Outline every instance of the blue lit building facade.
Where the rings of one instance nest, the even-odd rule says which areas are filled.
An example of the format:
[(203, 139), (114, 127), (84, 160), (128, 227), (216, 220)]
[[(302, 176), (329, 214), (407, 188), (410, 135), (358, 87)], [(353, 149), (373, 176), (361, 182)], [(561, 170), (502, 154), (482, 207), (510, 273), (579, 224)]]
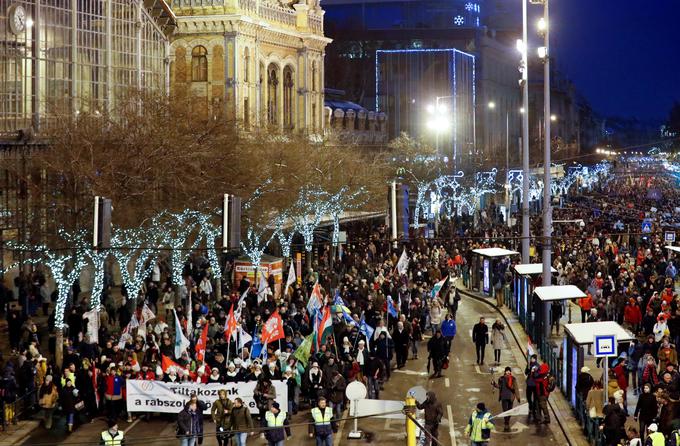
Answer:
[[(388, 133), (392, 138), (403, 132), (420, 139), (434, 140), (440, 156), (451, 161), (455, 167), (468, 165), (475, 155), (475, 56), (456, 49), (402, 49), (400, 50), (377, 50), (376, 55), (376, 111), (383, 112), (389, 116), (388, 125)], [(432, 125), (439, 118), (441, 123)]]

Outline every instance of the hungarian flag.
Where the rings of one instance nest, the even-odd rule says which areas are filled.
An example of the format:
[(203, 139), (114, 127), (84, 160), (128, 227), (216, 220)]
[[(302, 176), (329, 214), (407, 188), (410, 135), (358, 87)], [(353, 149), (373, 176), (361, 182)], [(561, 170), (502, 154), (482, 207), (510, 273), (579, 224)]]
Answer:
[(237, 321), (234, 315), (234, 309), (232, 304), (227, 320), (225, 328), (225, 338), (228, 343), (231, 339), (237, 327)]
[(174, 367), (178, 369), (182, 369), (182, 367), (171, 359), (171, 358), (165, 355), (161, 355), (162, 357), (161, 367), (163, 372), (167, 374), (167, 370), (171, 367)]
[(206, 347), (207, 338), (208, 330), (208, 325), (209, 324), (205, 323), (202, 330), (201, 335), (197, 342), (195, 346), (196, 358), (197, 361), (203, 361), (205, 353)]
[(535, 354), (535, 351), (533, 347), (532, 341), (530, 337), (528, 337), (527, 354), (527, 355), (529, 358)]
[(277, 309), (270, 317), (263, 326), (262, 329), (261, 341), (263, 344), (267, 344), (285, 337), (284, 332), (282, 319)]
[(332, 320), (330, 308), (328, 305), (324, 309), (315, 331), (315, 345), (317, 352), (320, 348), (320, 347), (325, 341), (328, 334), (327, 332), (332, 332)]

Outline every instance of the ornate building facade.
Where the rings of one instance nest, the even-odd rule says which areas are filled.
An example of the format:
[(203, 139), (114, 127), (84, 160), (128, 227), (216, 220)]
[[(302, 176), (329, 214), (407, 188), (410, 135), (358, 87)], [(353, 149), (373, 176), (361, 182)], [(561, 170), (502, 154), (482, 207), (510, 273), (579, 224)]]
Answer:
[(172, 0), (171, 7), (177, 21), (177, 28), (172, 37), (170, 53), (170, 74), (171, 88), (191, 91), (199, 98), (206, 110), (219, 111), (229, 120), (241, 123), (245, 129), (266, 126), (282, 130), (313, 133), (320, 132), (324, 126), (324, 50), (330, 40), (323, 35), (323, 12), (317, 0), (302, 0), (298, 3), (273, 0)]

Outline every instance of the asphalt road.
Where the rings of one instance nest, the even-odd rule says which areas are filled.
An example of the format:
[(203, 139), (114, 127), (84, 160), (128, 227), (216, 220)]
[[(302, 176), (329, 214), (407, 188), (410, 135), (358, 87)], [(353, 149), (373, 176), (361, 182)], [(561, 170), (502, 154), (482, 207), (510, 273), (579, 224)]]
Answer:
[[(525, 402), (524, 359), (512, 337), (508, 334), (508, 350), (503, 351), (500, 366), (492, 370), (493, 352), (492, 347), (487, 348), (485, 366), (476, 365), (475, 349), (471, 339), (472, 326), (484, 315), (490, 328), (497, 315), (491, 308), (473, 299), (464, 296), (458, 314), (458, 334), (454, 340), (449, 369), (444, 372), (444, 377), (430, 380), (426, 371), (427, 361), (425, 341), (421, 346), (418, 360), (408, 360), (406, 368), (392, 373), (392, 377), (381, 393), (381, 399), (402, 401), (410, 388), (419, 385), (435, 391), (444, 408), (445, 419), (439, 429), (441, 444), (454, 446), (470, 444), (463, 431), (472, 410), (479, 401), (485, 402), (492, 414), (501, 412), (498, 396), (490, 384), (493, 378), (497, 378), (506, 366), (511, 366), (520, 384), (520, 398)], [(550, 425), (528, 425), (525, 415), (511, 419), (511, 432), (502, 432), (503, 420), (496, 421), (497, 431), (492, 434), (491, 445), (506, 443), (528, 446), (553, 444), (567, 444), (554, 418)], [(106, 428), (104, 420), (99, 418), (92, 423), (79, 426), (74, 433), (67, 435), (62, 421), (56, 423), (52, 431), (46, 431), (41, 425), (22, 444), (27, 446), (80, 445), (97, 445), (100, 431)], [(361, 419), (358, 423), (359, 429), (368, 434), (369, 440), (347, 440), (346, 435), (351, 429), (352, 422), (341, 423), (341, 430), (335, 437), (335, 445), (370, 443), (380, 445), (404, 444), (404, 421), (388, 419)], [(179, 444), (174, 437), (174, 423), (156, 416), (149, 421), (136, 420), (130, 425), (122, 421), (119, 426), (126, 431), (126, 442), (128, 446), (144, 445), (165, 446)], [(287, 442), (299, 446), (314, 445), (314, 440), (307, 437), (306, 426), (293, 428), (293, 438)], [(206, 419), (205, 446), (217, 445), (214, 436), (214, 425)], [(258, 437), (250, 437), (248, 444), (265, 445), (265, 440)], [(307, 415), (298, 414), (292, 422), (307, 421)]]

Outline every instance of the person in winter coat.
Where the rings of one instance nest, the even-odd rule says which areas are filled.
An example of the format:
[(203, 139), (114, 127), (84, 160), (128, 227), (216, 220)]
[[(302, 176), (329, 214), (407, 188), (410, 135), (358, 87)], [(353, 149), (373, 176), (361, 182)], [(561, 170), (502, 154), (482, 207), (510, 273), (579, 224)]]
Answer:
[(493, 344), (494, 354), (494, 361), (496, 365), (500, 365), (502, 350), (506, 348), (506, 343), (507, 341), (505, 333), (505, 327), (503, 323), (498, 318), (492, 326), (491, 344)]
[(626, 437), (625, 430), (626, 415), (622, 408), (615, 401), (613, 397), (609, 397), (609, 402), (604, 408), (604, 417), (603, 424), (601, 428), (605, 435), (606, 446), (618, 446), (620, 440)]
[(586, 400), (586, 407), (588, 411), (588, 416), (591, 418), (604, 418), (603, 407), (604, 405), (603, 400), (604, 396), (604, 392), (601, 381), (595, 381), (592, 387), (588, 393)]
[(429, 313), (430, 319), (430, 323), (433, 335), (439, 330), (442, 319), (443, 314), (442, 307), (438, 299), (433, 299), (431, 304)]
[(252, 419), (249, 409), (244, 405), (241, 398), (237, 397), (234, 401), (232, 411), (231, 410), (230, 422), (231, 428), (234, 433), (234, 437), (236, 446), (246, 446), (246, 440), (249, 432), (252, 431), (254, 425)]
[(552, 328), (555, 327), (556, 334), (559, 335), (559, 330), (560, 326), (559, 324), (563, 314), (563, 309), (561, 301), (553, 301), (550, 308), (551, 333), (552, 335)]
[(534, 373), (538, 368), (537, 355), (530, 355), (529, 361), (525, 369), (526, 385), (526, 396), (529, 407), (528, 422), (536, 420), (537, 406), (537, 399), (536, 388), (534, 380)]
[(534, 373), (534, 381), (536, 386), (537, 402), (537, 422), (539, 422), (540, 416), (542, 414), (544, 424), (550, 424), (550, 417), (547, 404), (550, 391), (548, 388), (548, 378), (550, 371), (549, 366), (545, 363), (540, 365)]
[(53, 415), (57, 402), (59, 394), (56, 386), (53, 381), (52, 375), (47, 375), (44, 382), (39, 390), (39, 404), (43, 411), (44, 427), (49, 430), (52, 427)]
[(335, 419), (340, 419), (343, 411), (345, 394), (345, 390), (347, 386), (344, 376), (336, 370), (334, 370), (328, 386), (329, 397), (334, 413)]
[[(426, 400), (421, 403), (417, 403), (417, 408), (425, 411), (424, 418), (425, 416), (425, 430), (430, 433), (433, 438), (438, 439), (438, 431), (439, 425), (443, 416), (443, 409), (441, 403), (437, 400), (436, 395), (433, 391), (428, 391), (426, 395)], [(435, 444), (429, 436), (427, 436), (426, 445)]]
[(228, 398), (226, 389), (219, 389), (218, 394), (219, 398), (213, 404), (211, 408), (211, 415), (216, 427), (216, 437), (218, 446), (226, 446), (231, 436), (229, 432), (231, 428), (231, 411), (233, 407), (232, 401)]
[[(654, 359), (651, 355), (646, 355), (646, 364), (641, 372), (641, 377), (640, 382), (644, 387), (644, 384), (649, 383), (654, 389), (659, 383), (659, 379), (658, 377), (656, 363)], [(645, 362), (645, 356), (640, 360)]]
[(410, 342), (410, 334), (408, 330), (404, 327), (404, 323), (400, 320), (397, 324), (397, 328), (393, 331), (392, 335), (396, 356), (397, 368), (400, 369), (404, 367), (408, 356), (408, 349)]
[(666, 368), (667, 364), (678, 364), (678, 357), (676, 349), (674, 345), (670, 343), (667, 337), (664, 337), (658, 350), (657, 355), (659, 366), (658, 371), (659, 373), (663, 372)]
[(270, 379), (266, 377), (262, 376), (256, 385), (254, 392), (254, 398), (260, 413), (261, 420), (264, 420), (264, 415), (276, 397), (276, 391)]
[(486, 345), (489, 343), (489, 338), (488, 327), (485, 322), (485, 319), (482, 317), (478, 323), (474, 325), (472, 335), (472, 339), (474, 344), (476, 348), (477, 362), (478, 365), (484, 365), (484, 354)]
[(273, 402), (270, 409), (266, 412), (265, 417), (268, 429), (264, 435), (268, 442), (268, 446), (283, 446), (286, 438), (291, 436), (291, 432), (290, 430), (288, 416), (286, 412), (281, 410), (279, 405), (277, 402)]
[(70, 379), (65, 379), (65, 385), (60, 394), (59, 398), (63, 413), (66, 415), (67, 423), (67, 430), (69, 433), (73, 431), (73, 427), (75, 422), (76, 407), (75, 406), (78, 401), (77, 396), (77, 389), (75, 389)]
[(444, 338), (446, 342), (447, 350), (447, 355), (450, 353), (453, 341), (457, 332), (457, 326), (454, 317), (451, 313), (448, 313), (445, 320), (443, 321), (441, 330)]
[(594, 382), (592, 375), (590, 373), (590, 368), (584, 365), (581, 369), (576, 382), (576, 391), (579, 396), (585, 401), (587, 397), (588, 393), (592, 387)]
[(183, 410), (178, 414), (177, 423), (177, 435), (180, 440), (180, 446), (197, 446), (199, 436), (203, 436), (200, 430), (199, 418), (203, 417), (198, 411), (197, 403), (187, 402)]
[[(497, 383), (492, 382), (493, 386), (499, 389), (499, 400), (501, 403), (502, 411), (504, 412), (511, 409), (515, 400), (520, 403), (517, 381), (513, 375), (511, 367), (506, 367), (504, 371), (504, 375), (499, 378)], [(510, 416), (506, 416), (504, 419), (504, 431), (509, 433), (510, 429), (509, 423), (510, 421)]]
[(607, 397), (611, 398), (615, 396), (614, 394), (621, 389), (618, 382), (616, 378), (616, 376), (613, 370), (610, 370), (608, 374), (608, 378)]
[(640, 329), (640, 325), (642, 321), (642, 317), (641, 310), (639, 306), (634, 298), (630, 298), (624, 309), (624, 322), (629, 325), (631, 329), (635, 334), (639, 333)]
[(441, 372), (446, 356), (446, 342), (442, 335), (441, 331), (437, 331), (433, 337), (428, 342), (427, 346), (429, 354), (428, 365), (428, 371), (430, 362), (432, 363), (434, 370), (430, 378), (431, 379), (442, 376)]
[(643, 389), (638, 399), (634, 414), (634, 420), (639, 422), (640, 432), (644, 439), (646, 437), (647, 427), (651, 424), (658, 413), (658, 405), (656, 397), (652, 392), (652, 386), (648, 383), (643, 385)]
[(470, 439), (472, 446), (487, 446), (490, 438), (490, 431), (494, 427), (493, 423), (490, 419), (491, 415), (487, 410), (484, 403), (480, 401), (472, 413), (465, 429), (465, 433)]

